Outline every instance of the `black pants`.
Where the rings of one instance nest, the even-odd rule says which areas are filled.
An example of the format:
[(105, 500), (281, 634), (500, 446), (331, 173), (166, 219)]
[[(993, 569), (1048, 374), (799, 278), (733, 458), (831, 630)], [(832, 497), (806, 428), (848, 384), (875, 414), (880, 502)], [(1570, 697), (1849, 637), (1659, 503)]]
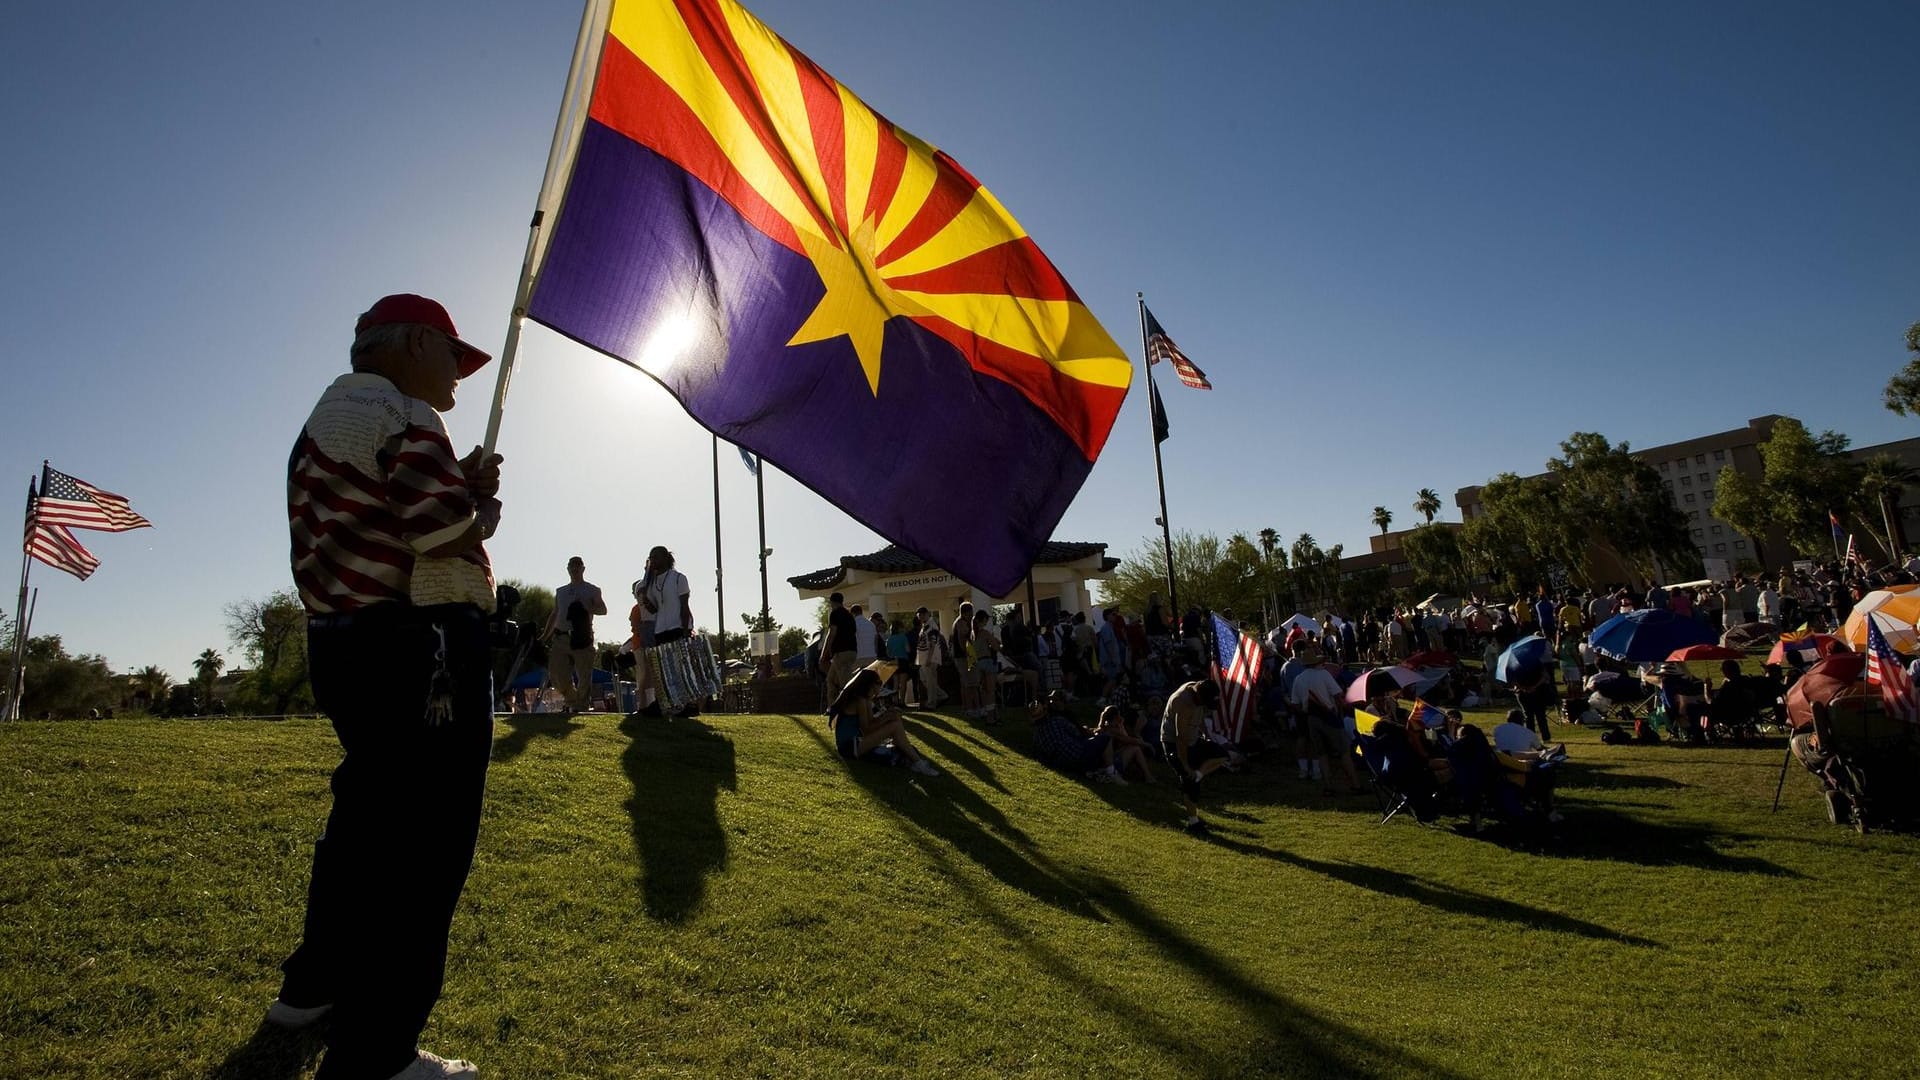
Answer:
[[(318, 705), (329, 715), (345, 755), (332, 777), (333, 808), (315, 849), (303, 941), (284, 963), (283, 1001), (302, 1006), (331, 1002), (329, 1048), (317, 1076), (329, 1080), (389, 1077), (414, 1058), (417, 1040), (442, 989), (451, 918), (469, 872), (475, 848), (492, 737), (490, 660), (485, 625), (476, 610), (426, 609), (392, 621), (309, 630), (311, 677)], [(452, 718), (435, 726), (426, 722), (426, 706), (441, 639), (442, 629), (453, 692)]]
[(1528, 727), (1535, 728), (1543, 742), (1551, 743), (1552, 737), (1549, 726), (1549, 713), (1558, 700), (1558, 692), (1553, 682), (1547, 681), (1535, 687), (1519, 691), (1517, 697)]

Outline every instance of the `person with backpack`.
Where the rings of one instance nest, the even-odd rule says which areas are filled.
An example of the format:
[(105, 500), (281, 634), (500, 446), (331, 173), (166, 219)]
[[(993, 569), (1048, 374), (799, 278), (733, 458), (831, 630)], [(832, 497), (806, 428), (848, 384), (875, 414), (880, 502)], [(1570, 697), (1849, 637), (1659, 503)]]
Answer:
[(592, 674), (595, 664), (595, 644), (592, 617), (609, 613), (600, 588), (584, 579), (584, 560), (576, 554), (567, 563), (568, 583), (556, 589), (554, 607), (543, 635), (549, 646), (549, 680), (566, 698), (569, 712), (585, 711), (591, 697)]

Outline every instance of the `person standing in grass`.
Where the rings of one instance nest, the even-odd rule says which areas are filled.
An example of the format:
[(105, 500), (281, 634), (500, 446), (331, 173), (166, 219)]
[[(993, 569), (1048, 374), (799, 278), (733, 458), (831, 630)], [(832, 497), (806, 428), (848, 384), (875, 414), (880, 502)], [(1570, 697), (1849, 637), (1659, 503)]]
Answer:
[(496, 600), (485, 542), (499, 523), (499, 458), (480, 449), (456, 458), (440, 413), (453, 407), (456, 384), (490, 359), (459, 338), (443, 306), (421, 296), (385, 297), (359, 318), (350, 354), (352, 372), (335, 380), (312, 411), (290, 456), (287, 487), (294, 577), (307, 617), (310, 677), (316, 700), (331, 721), (345, 755), (331, 777), (332, 808), (314, 852), (302, 942), (282, 965), (283, 987), (266, 1015), (269, 1024), (301, 1029), (329, 1015), (328, 1046), (316, 1080), (445, 1080), (478, 1076), (473, 1064), (420, 1051), (416, 1043), (442, 990), (451, 920), (473, 862), (492, 741), (492, 674), (486, 619)]
[(1164, 758), (1176, 771), (1187, 817), (1183, 827), (1189, 834), (1206, 835), (1209, 831), (1200, 816), (1196, 800), (1200, 780), (1227, 763), (1227, 750), (1203, 737), (1205, 716), (1219, 702), (1219, 686), (1210, 679), (1184, 683), (1170, 695), (1164, 709), (1160, 734)]

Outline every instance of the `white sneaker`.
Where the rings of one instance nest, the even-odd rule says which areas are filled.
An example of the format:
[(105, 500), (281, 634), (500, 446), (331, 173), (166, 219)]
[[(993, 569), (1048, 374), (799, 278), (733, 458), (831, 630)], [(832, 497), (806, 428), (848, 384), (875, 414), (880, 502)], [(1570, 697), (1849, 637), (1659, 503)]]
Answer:
[(1110, 777), (1110, 782), (1124, 786), (1128, 784), (1128, 782), (1116, 766), (1109, 766), (1106, 771)]
[(291, 1006), (277, 998), (269, 1007), (265, 1018), (266, 1022), (275, 1026), (292, 1030), (304, 1029), (314, 1024), (327, 1014), (333, 1007), (332, 1003), (327, 1003), (304, 1008)]
[(923, 758), (913, 761), (909, 767), (911, 771), (922, 776), (935, 777), (940, 775), (939, 770)]
[(1548, 816), (1548, 821), (1553, 824), (1558, 824), (1564, 822), (1564, 817), (1559, 811), (1553, 811)]
[(426, 1051), (418, 1051), (415, 1061), (391, 1077), (390, 1080), (472, 1080), (479, 1076), (479, 1070), (473, 1063), (459, 1059), (446, 1059)]

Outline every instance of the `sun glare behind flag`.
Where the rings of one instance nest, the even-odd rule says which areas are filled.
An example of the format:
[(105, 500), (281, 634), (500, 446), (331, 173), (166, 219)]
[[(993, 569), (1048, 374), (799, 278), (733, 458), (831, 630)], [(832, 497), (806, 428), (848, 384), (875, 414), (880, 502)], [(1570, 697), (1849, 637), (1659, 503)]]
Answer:
[(1262, 667), (1263, 649), (1255, 639), (1240, 631), (1217, 614), (1212, 617), (1216, 650), (1214, 671), (1221, 690), (1219, 712), (1220, 730), (1231, 743), (1242, 742), (1255, 715), (1257, 681)]
[(1212, 388), (1210, 382), (1202, 371), (1178, 348), (1153, 316), (1143, 305), (1146, 328), (1146, 353), (1149, 366), (1163, 362), (1170, 363), (1181, 381), (1191, 388), (1208, 390)]
[[(555, 136), (565, 160), (548, 164), (565, 185), (549, 233), (530, 250), (531, 319), (652, 375), (706, 428), (764, 458), (887, 538), (996, 596), (1017, 586), (1084, 481), (1106, 440), (1132, 377), (1129, 361), (1058, 271), (996, 198), (949, 156), (891, 123), (731, 0), (601, 0), (589, 9), (584, 81), (590, 88), (573, 131)], [(888, 454), (873, 453), (874, 432), (886, 431)]]
[(129, 500), (44, 465), (37, 508), (39, 519), (48, 524), (76, 528), (115, 532), (150, 527), (152, 523), (131, 509)]

